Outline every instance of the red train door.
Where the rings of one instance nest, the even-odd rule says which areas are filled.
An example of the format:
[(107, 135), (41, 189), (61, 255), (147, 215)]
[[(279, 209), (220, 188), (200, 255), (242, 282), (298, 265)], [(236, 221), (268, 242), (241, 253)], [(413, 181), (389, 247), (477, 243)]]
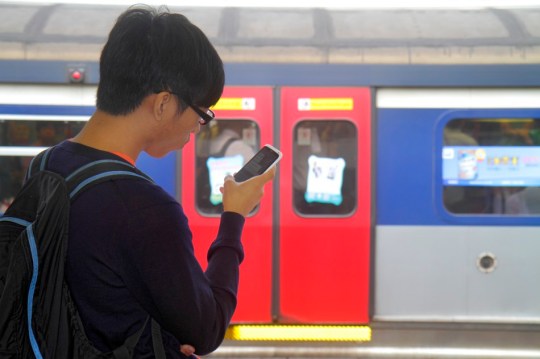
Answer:
[[(219, 186), (227, 172), (236, 172), (262, 145), (273, 142), (273, 90), (269, 87), (226, 87), (222, 97), (213, 109), (217, 118), (208, 125), (201, 128), (201, 132), (183, 150), (181, 176), (182, 180), (181, 201), (190, 223), (197, 258), (204, 268), (207, 264), (206, 257), (207, 251), (217, 232), (222, 207)], [(237, 309), (232, 321), (236, 323), (243, 322), (271, 322), (272, 210), (272, 185), (265, 187), (265, 195), (258, 207), (247, 220), (242, 239), (246, 256), (240, 268), (240, 282)]]
[(370, 250), (370, 167), (371, 132), (370, 127), (370, 93), (368, 88), (283, 88), (281, 92), (281, 149), (284, 154), (281, 163), (279, 215), (280, 264), (279, 273), (279, 317), (282, 322), (318, 323), (368, 323)]

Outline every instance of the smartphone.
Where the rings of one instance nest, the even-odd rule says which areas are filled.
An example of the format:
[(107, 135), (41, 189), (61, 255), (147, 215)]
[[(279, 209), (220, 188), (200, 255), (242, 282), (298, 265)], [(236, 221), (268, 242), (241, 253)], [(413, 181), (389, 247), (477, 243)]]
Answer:
[(245, 181), (254, 176), (260, 175), (264, 173), (277, 164), (277, 162), (282, 158), (282, 154), (279, 150), (272, 146), (268, 144), (266, 144), (233, 176), (237, 182), (241, 182)]

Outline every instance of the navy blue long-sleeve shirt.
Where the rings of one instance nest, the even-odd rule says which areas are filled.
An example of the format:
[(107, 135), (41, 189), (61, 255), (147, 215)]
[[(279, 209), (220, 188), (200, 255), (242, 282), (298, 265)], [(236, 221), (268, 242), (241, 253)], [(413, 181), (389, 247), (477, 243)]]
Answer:
[[(95, 186), (82, 193), (73, 203), (71, 209), (66, 274), (66, 280), (78, 309), (87, 335), (94, 345), (102, 351), (109, 351), (119, 346), (142, 326), (149, 314), (161, 325), (164, 344), (168, 358), (185, 358), (180, 351), (180, 344), (191, 344), (201, 356), (212, 351), (220, 345), (235, 308), (239, 276), (239, 266), (243, 258), (243, 250), (240, 239), (245, 217), (235, 213), (223, 212), (216, 238), (208, 251), (208, 267), (204, 273), (195, 257), (188, 221), (180, 204), (157, 185), (141, 179), (116, 179)], [(121, 159), (116, 155), (65, 140), (50, 155), (48, 169), (66, 175), (89, 162), (101, 159)], [(153, 358), (150, 325), (147, 325), (135, 350), (134, 358)]]

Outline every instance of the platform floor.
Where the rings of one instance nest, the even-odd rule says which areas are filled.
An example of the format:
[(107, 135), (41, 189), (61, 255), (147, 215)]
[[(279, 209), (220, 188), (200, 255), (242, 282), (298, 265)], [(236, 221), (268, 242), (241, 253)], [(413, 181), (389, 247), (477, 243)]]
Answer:
[(468, 358), (483, 359), (506, 358), (511, 359), (540, 358), (540, 325), (509, 325), (445, 324), (431, 323), (427, 324), (409, 323), (377, 323), (372, 325), (372, 338), (371, 342), (355, 343), (290, 342), (259, 342), (225, 341), (219, 350), (203, 358), (238, 358), (251, 359), (274, 358), (278, 359), (299, 358), (305, 359), (314, 358), (427, 358), (433, 359), (442, 358)]

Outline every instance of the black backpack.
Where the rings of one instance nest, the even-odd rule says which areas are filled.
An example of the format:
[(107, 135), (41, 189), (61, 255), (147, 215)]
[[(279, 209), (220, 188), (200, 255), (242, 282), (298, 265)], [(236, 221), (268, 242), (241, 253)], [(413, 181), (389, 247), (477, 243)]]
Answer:
[[(99, 352), (87, 338), (77, 311), (64, 278), (64, 269), (67, 250), (70, 204), (83, 191), (95, 185), (113, 178), (138, 178), (152, 180), (134, 167), (122, 161), (108, 160), (95, 161), (80, 168), (65, 178), (56, 173), (46, 170), (47, 159), (53, 147), (37, 155), (30, 164), (25, 183), (10, 206), (0, 220), (0, 358), (72, 359), (131, 358), (133, 350), (149, 320), (134, 334), (127, 339), (122, 346), (109, 353)], [(155, 358), (165, 358), (160, 329), (155, 321), (151, 319)]]

